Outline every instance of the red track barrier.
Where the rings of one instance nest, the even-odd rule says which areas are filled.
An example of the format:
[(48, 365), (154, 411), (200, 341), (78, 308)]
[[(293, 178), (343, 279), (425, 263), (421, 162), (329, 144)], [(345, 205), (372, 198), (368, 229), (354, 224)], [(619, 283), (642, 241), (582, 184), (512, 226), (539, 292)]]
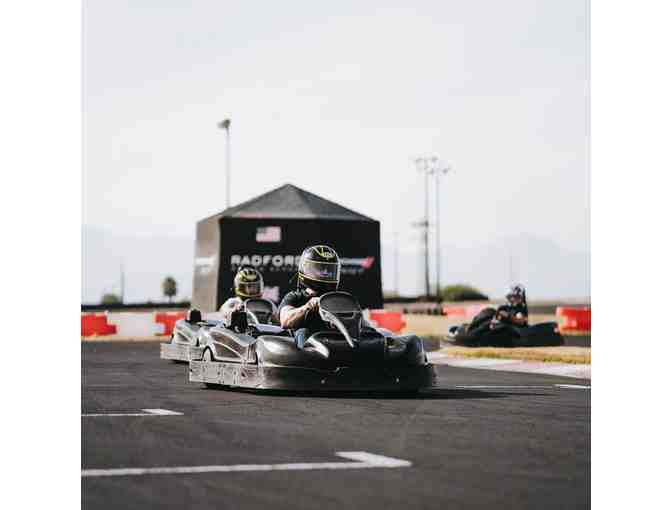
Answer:
[(117, 333), (117, 329), (115, 325), (107, 324), (107, 314), (81, 314), (81, 336), (85, 337), (97, 335), (112, 335)]
[(171, 335), (174, 328), (176, 322), (186, 318), (186, 312), (158, 312), (155, 316), (155, 323), (163, 324), (164, 328), (163, 335)]
[(556, 316), (558, 320), (559, 327), (561, 331), (591, 331), (591, 307), (556, 307)]
[(466, 312), (466, 307), (462, 306), (448, 305), (443, 307), (443, 315), (450, 317), (455, 317), (466, 318), (467, 310)]
[(379, 327), (387, 329), (395, 333), (399, 333), (406, 325), (405, 321), (403, 320), (401, 312), (385, 310), (371, 310), (369, 315), (370, 319), (376, 323)]

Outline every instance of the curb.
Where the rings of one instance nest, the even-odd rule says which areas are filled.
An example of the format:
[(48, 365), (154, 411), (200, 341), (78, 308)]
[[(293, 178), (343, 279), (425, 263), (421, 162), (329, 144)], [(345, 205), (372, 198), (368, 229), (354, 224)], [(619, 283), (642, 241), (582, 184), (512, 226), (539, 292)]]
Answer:
[(140, 336), (135, 336), (131, 337), (127, 336), (109, 335), (99, 335), (95, 336), (91, 336), (87, 337), (81, 336), (81, 343), (100, 342), (164, 342), (170, 339), (170, 335)]
[(591, 364), (574, 364), (547, 362), (492, 358), (455, 358), (439, 353), (429, 352), (428, 357), (429, 361), (433, 364), (467, 368), (543, 374), (584, 379), (591, 379)]

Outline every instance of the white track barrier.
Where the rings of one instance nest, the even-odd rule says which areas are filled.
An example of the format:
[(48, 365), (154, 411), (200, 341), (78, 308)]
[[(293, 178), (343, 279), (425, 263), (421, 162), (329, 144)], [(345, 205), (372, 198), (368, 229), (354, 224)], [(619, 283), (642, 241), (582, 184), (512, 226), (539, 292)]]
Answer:
[(108, 323), (113, 324), (117, 327), (117, 336), (124, 337), (146, 337), (153, 336), (157, 334), (163, 334), (163, 325), (155, 322), (155, 317), (154, 313), (113, 312), (112, 312), (108, 313)]

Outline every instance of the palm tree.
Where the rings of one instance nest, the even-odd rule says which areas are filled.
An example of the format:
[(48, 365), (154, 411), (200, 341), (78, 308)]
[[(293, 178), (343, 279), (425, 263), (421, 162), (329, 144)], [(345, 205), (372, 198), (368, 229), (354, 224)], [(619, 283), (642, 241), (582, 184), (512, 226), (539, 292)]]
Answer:
[(172, 276), (168, 276), (163, 279), (162, 285), (162, 290), (164, 296), (168, 297), (169, 302), (172, 302), (172, 298), (177, 295), (177, 282)]

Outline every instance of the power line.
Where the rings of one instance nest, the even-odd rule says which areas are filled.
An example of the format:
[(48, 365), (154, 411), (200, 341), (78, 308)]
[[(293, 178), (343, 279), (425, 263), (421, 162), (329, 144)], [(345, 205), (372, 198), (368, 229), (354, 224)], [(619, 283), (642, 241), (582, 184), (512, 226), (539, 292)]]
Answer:
[(424, 220), (413, 225), (422, 229), (423, 239), (424, 265), (424, 274), (425, 294), (426, 298), (430, 296), (429, 267), (429, 188), (430, 162), (432, 158), (424, 157), (419, 157), (415, 159), (416, 169), (424, 175), (424, 189), (425, 207)]
[(441, 200), (440, 195), (440, 179), (441, 175), (446, 175), (451, 169), (450, 167), (437, 164), (433, 172), (435, 177), (436, 203), (436, 286), (437, 302), (441, 302), (441, 273), (440, 266), (441, 256), (440, 233), (440, 204)]
[(124, 271), (123, 260), (120, 264), (120, 299), (122, 304), (124, 303), (125, 293), (125, 275)]
[(440, 300), (441, 277), (440, 262), (441, 255), (440, 242), (440, 176), (447, 174), (451, 168), (445, 165), (435, 156), (428, 157), (419, 157), (415, 159), (416, 169), (424, 175), (424, 194), (425, 200), (423, 221), (414, 223), (414, 226), (421, 228), (423, 237), (424, 278), (425, 282), (425, 296), (430, 297), (429, 252), (429, 184), (430, 176), (434, 176), (435, 182), (436, 204), (436, 299)]
[(394, 292), (395, 296), (399, 296), (398, 277), (398, 231), (395, 231), (394, 234)]

